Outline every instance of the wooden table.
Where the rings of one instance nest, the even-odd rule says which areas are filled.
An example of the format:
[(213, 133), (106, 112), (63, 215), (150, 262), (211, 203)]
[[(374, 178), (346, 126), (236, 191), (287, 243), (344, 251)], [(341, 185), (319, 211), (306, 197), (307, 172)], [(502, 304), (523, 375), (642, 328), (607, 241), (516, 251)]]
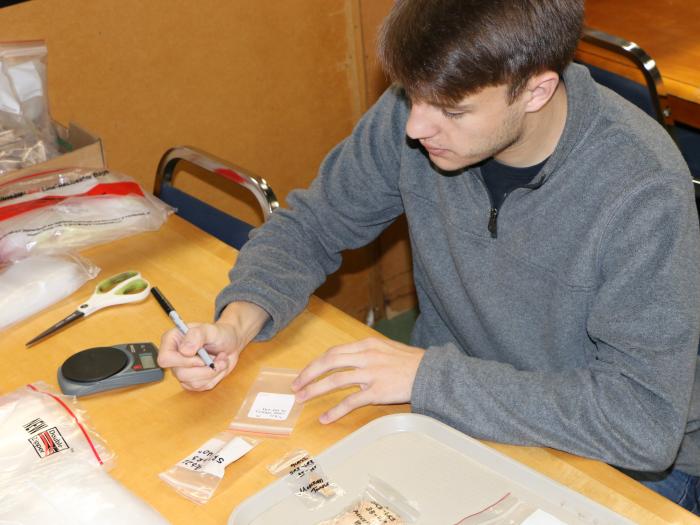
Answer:
[[(316, 455), (341, 438), (378, 416), (409, 410), (408, 405), (363, 408), (328, 426), (319, 425), (317, 417), (341, 398), (340, 392), (307, 403), (291, 437), (267, 440), (229, 468), (214, 498), (201, 507), (184, 499), (159, 480), (158, 475), (229, 424), (262, 365), (298, 369), (330, 346), (375, 334), (371, 329), (317, 298), (312, 298), (309, 307), (287, 328), (270, 342), (252, 344), (243, 354), (236, 370), (212, 391), (201, 393), (184, 392), (169, 372), (161, 383), (104, 393), (80, 400), (92, 423), (116, 453), (116, 466), (111, 472), (113, 476), (160, 511), (173, 524), (225, 524), (230, 513), (242, 501), (275, 480), (264, 468), (292, 448), (305, 448)], [(166, 294), (186, 321), (212, 319), (214, 297), (227, 280), (226, 274), (235, 256), (235, 251), (175, 216), (157, 232), (138, 235), (83, 252), (102, 269), (101, 277), (129, 269), (139, 270)], [(75, 309), (80, 300), (91, 294), (95, 280), (59, 304), (3, 333), (0, 351), (6, 356), (0, 372), (0, 394), (40, 379), (56, 387), (56, 370), (70, 354), (88, 347), (129, 342), (160, 341), (160, 335), (172, 325), (154, 300), (103, 310), (27, 350), (23, 343)], [(700, 523), (690, 514), (607, 465), (549, 449), (493, 445), (497, 449), (639, 523)]]
[[(640, 46), (656, 61), (670, 96), (669, 101), (673, 116), (677, 121), (700, 128), (700, 2), (683, 0), (585, 0), (586, 25), (635, 42)], [(590, 46), (583, 43), (580, 47), (581, 58), (594, 65), (620, 72), (620, 59), (601, 52), (592, 53)]]

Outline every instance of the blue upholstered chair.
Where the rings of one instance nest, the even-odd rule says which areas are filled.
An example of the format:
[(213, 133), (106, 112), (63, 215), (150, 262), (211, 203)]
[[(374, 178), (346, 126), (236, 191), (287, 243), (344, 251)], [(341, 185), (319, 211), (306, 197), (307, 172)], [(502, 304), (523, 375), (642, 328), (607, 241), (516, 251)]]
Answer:
[(174, 186), (177, 165), (182, 161), (203, 169), (212, 184), (233, 184), (243, 186), (254, 195), (262, 212), (263, 220), (267, 220), (271, 213), (280, 206), (273, 191), (264, 179), (253, 176), (233, 165), (190, 147), (174, 147), (165, 152), (158, 165), (153, 194), (177, 209), (176, 214), (182, 217), (196, 226), (239, 250), (247, 240), (249, 233), (253, 226), (237, 218)]
[(700, 130), (674, 122), (668, 102), (668, 96), (661, 75), (655, 62), (644, 50), (635, 43), (613, 35), (591, 28), (585, 28), (581, 39), (588, 44), (615, 53), (636, 67), (644, 77), (646, 84), (641, 84), (616, 73), (586, 63), (595, 81), (611, 89), (638, 106), (659, 122), (673, 137), (686, 160), (694, 177), (696, 198), (700, 197)]

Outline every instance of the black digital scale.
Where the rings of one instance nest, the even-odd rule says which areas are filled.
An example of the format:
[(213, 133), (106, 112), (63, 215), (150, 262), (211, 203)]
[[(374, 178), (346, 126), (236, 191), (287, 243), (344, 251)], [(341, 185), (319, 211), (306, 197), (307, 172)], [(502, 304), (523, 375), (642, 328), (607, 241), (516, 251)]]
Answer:
[(131, 343), (104, 347), (90, 348), (79, 352), (68, 358), (58, 370), (58, 382), (62, 392), (68, 395), (83, 396), (117, 388), (158, 381), (163, 378), (164, 372), (157, 364), (157, 347), (151, 343)]

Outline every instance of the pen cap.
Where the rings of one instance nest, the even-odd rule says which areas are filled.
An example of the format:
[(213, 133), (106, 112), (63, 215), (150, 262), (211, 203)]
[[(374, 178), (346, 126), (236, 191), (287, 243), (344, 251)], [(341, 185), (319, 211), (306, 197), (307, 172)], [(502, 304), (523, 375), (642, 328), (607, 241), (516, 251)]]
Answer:
[(172, 306), (168, 301), (158, 289), (157, 287), (152, 287), (151, 292), (163, 310), (168, 314), (175, 309)]

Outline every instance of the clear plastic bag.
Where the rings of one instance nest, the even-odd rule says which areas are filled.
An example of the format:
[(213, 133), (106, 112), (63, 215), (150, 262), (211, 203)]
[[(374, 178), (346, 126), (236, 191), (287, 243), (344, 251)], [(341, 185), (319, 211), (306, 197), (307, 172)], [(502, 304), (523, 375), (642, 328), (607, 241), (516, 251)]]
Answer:
[(38, 255), (13, 263), (0, 265), (0, 331), (52, 305), (73, 293), (85, 283), (96, 276), (100, 270), (88, 260), (76, 255)]
[(57, 136), (50, 118), (48, 103), (46, 67), (47, 48), (44, 42), (39, 41), (0, 43), (0, 175), (44, 161), (59, 154)]
[(305, 450), (299, 449), (290, 452), (276, 462), (268, 466), (268, 471), (272, 474), (279, 477), (285, 476), (288, 485), (295, 494), (300, 497), (306, 506), (312, 509), (320, 508), (327, 501), (331, 501), (345, 492), (337, 484), (330, 480), (314, 457)]
[(565, 525), (564, 523), (553, 516), (521, 500), (516, 496), (511, 493), (507, 493), (500, 500), (481, 511), (465, 518), (458, 522), (456, 525)]
[(7, 178), (0, 183), (0, 261), (16, 261), (33, 254), (52, 254), (78, 250), (148, 230), (157, 230), (174, 210), (146, 191), (131, 177), (113, 171), (72, 168)]
[(62, 525), (168, 525), (167, 521), (144, 501), (128, 490), (104, 471), (80, 460), (55, 463), (39, 472), (29, 472), (4, 484), (0, 482), (0, 523), (8, 525), (34, 525), (39, 524)]
[(374, 476), (370, 476), (370, 480), (365, 490), (353, 503), (335, 517), (318, 523), (318, 525), (382, 525), (386, 524), (399, 525), (414, 523), (419, 517), (419, 513), (415, 505), (411, 503), (388, 484)]
[(169, 469), (159, 474), (160, 478), (182, 495), (196, 503), (203, 504), (210, 499), (218, 487), (223, 477), (227, 466), (246, 454), (259, 444), (260, 440), (247, 436), (241, 436), (229, 431), (224, 431), (204, 443), (188, 456)]
[(62, 395), (50, 389), (48, 385), (38, 382), (18, 389), (0, 397), (0, 485), (4, 484), (33, 472), (41, 472), (58, 462), (83, 461), (97, 467), (110, 468), (115, 457), (104, 441), (91, 427), (84, 412), (75, 397)]
[(237, 431), (280, 435), (287, 435), (291, 433), (304, 405), (295, 402), (295, 395), (291, 388), (291, 384), (298, 375), (298, 370), (271, 368), (262, 368), (258, 376), (248, 392), (245, 399), (233, 421), (229, 424), (229, 428)]

